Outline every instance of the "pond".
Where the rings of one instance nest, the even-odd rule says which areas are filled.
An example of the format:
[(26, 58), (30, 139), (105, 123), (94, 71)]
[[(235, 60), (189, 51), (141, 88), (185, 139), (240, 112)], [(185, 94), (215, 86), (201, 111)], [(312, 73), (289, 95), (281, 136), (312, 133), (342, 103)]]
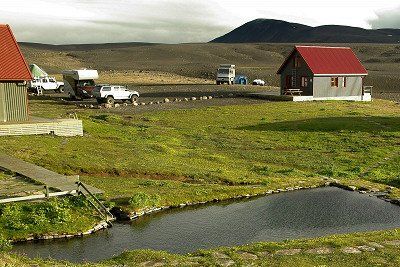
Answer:
[(45, 241), (15, 245), (14, 252), (25, 254), (31, 257), (53, 258), (75, 262), (90, 261), (98, 261), (118, 255), (127, 250), (144, 249), (164, 250), (175, 253), (185, 253), (222, 246), (230, 246), (241, 245), (261, 241), (281, 241), (287, 239), (296, 239), (322, 236), (334, 234), (400, 228), (400, 208), (377, 198), (332, 187), (318, 189), (295, 191), (267, 196), (245, 201), (221, 203), (194, 208), (176, 209), (145, 217), (128, 224), (116, 224), (109, 230), (97, 233), (89, 237), (67, 240)]

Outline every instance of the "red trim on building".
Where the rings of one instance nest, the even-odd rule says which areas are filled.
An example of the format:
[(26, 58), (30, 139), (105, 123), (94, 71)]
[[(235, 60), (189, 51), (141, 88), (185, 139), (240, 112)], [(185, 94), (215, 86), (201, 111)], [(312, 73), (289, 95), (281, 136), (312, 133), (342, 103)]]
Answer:
[(27, 63), (13, 34), (11, 28), (7, 25), (0, 25), (0, 81), (27, 81), (32, 80), (32, 75), (30, 71)]
[(334, 47), (312, 46), (295, 46), (294, 49), (276, 73), (280, 75), (283, 69), (296, 51), (300, 54), (314, 75), (368, 75), (367, 71), (350, 47)]

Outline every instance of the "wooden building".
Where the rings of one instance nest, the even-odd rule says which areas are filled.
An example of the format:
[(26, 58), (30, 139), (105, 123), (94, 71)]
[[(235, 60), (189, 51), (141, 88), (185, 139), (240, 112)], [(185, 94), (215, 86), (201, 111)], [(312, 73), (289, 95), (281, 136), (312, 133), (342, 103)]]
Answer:
[(0, 122), (19, 122), (28, 120), (28, 112), (27, 89), (26, 82), (32, 79), (32, 77), (29, 68), (22, 54), (18, 44), (9, 26), (7, 25), (0, 25)]
[(280, 68), (277, 73), (281, 76), (281, 95), (288, 95), (292, 96), (294, 101), (333, 100), (371, 101), (371, 91), (372, 87), (364, 86), (364, 78), (369, 74), (350, 47), (298, 46), (296, 46), (286, 59)]

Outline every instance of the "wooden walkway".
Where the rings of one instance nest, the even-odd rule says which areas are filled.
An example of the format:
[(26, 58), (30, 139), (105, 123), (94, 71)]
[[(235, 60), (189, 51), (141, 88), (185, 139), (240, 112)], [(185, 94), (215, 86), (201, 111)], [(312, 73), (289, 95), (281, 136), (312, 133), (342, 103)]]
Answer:
[[(52, 189), (59, 191), (72, 191), (77, 189), (77, 178), (73, 178), (63, 175), (54, 172), (41, 167), (7, 155), (0, 153), (0, 169), (7, 170), (13, 172), (47, 186)], [(94, 194), (101, 194), (104, 192), (100, 190), (91, 186), (85, 186)]]

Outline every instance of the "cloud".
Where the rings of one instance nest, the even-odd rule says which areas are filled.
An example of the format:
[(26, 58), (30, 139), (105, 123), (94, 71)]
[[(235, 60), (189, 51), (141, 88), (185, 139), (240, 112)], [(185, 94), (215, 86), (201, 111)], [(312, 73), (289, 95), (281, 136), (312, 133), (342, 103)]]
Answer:
[(390, 28), (396, 28), (400, 29), (400, 7), (398, 7), (398, 8), (390, 10), (378, 12), (376, 13), (377, 17), (368, 21), (370, 25), (373, 29)]
[[(7, 23), (12, 26), (19, 41), (60, 44), (73, 43), (138, 42), (174, 43), (191, 42), (205, 42), (228, 31), (229, 27), (215, 10), (210, 8), (212, 1), (202, 2), (194, 0), (160, 0), (156, 1), (140, 0), (116, 0), (112, 1), (98, 0), (71, 0), (67, 1), (35, 0), (30, 0), (28, 5), (16, 12), (16, 8), (21, 0), (16, 0), (0, 7), (0, 22)], [(29, 23), (23, 18), (29, 18)]]

